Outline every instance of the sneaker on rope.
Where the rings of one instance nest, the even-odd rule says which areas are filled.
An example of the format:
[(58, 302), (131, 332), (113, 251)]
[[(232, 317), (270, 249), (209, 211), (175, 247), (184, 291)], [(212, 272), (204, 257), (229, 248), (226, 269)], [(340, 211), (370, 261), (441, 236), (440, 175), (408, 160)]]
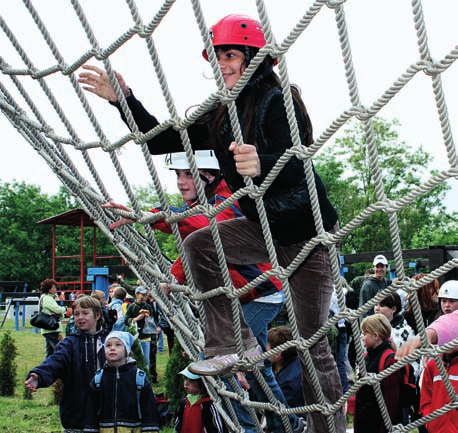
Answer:
[(307, 423), (306, 425), (306, 420), (300, 417), (297, 417), (296, 420), (295, 425), (291, 424), (291, 428), (293, 433), (305, 433), (306, 431)]
[[(240, 361), (240, 357), (236, 354), (229, 354), (227, 355), (222, 355), (200, 361), (195, 362), (188, 366), (188, 370), (195, 374), (203, 376), (209, 376), (220, 375), (228, 371), (236, 365)], [(243, 355), (244, 359), (261, 355), (263, 353), (260, 346), (255, 346), (257, 347), (245, 351)], [(261, 361), (256, 364), (260, 367), (264, 365), (263, 361)], [(247, 370), (245, 367), (243, 370)]]

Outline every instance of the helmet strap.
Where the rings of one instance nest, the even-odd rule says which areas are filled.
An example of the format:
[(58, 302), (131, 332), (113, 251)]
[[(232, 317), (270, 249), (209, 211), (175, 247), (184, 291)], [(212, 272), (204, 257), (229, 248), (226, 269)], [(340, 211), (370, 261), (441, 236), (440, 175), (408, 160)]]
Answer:
[(245, 44), (244, 49), (245, 55), (246, 67), (248, 67), (250, 63), (252, 58), (251, 59), (250, 47), (246, 45)]

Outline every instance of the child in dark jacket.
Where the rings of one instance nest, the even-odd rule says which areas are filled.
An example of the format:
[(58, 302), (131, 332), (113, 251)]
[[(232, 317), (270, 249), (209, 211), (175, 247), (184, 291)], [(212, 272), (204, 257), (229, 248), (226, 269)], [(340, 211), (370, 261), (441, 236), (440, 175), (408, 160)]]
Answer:
[[(395, 346), (390, 340), (391, 334), (391, 325), (387, 318), (381, 314), (376, 314), (366, 317), (361, 324), (361, 329), (363, 333), (363, 343), (367, 350), (365, 357), (366, 372), (377, 374), (393, 365), (396, 361), (394, 356)], [(355, 406), (354, 429), (354, 433), (364, 433), (368, 432), (379, 433), (386, 433), (387, 431), (376, 397), (374, 389), (372, 385), (364, 385), (356, 392)], [(399, 399), (402, 378), (400, 370), (396, 370), (381, 381), (380, 386), (390, 419), (393, 424), (401, 423), (402, 419)], [(386, 357), (382, 368), (380, 368), (380, 364), (383, 354), (388, 351), (392, 355)]]
[[(271, 357), (272, 367), (275, 377), (284, 395), (287, 402), (290, 407), (300, 407), (305, 405), (301, 377), (301, 367), (299, 358), (295, 347), (291, 347)], [(279, 326), (270, 329), (268, 333), (268, 350), (274, 349), (282, 344), (293, 340), (292, 329), (287, 326)]]
[(40, 365), (32, 369), (28, 374), (25, 384), (28, 389), (33, 392), (40, 388), (44, 388), (53, 384), (57, 379), (61, 379), (63, 383), (63, 392), (60, 407), (60, 419), (65, 432), (72, 432), (83, 431), (85, 425), (86, 405), (89, 394), (89, 384), (95, 373), (105, 362), (105, 353), (103, 349), (103, 344), (108, 331), (102, 329), (102, 316), (101, 306), (98, 300), (89, 296), (82, 296), (75, 301), (72, 308), (77, 330), (72, 334), (64, 338), (56, 347), (55, 352)]
[(180, 372), (184, 377), (184, 389), (187, 394), (180, 402), (175, 423), (175, 428), (174, 433), (226, 433), (227, 429), (211, 399), (200, 376), (192, 373), (186, 368)]
[(134, 433), (159, 431), (159, 420), (154, 395), (150, 384), (144, 372), (138, 369), (134, 360), (128, 357), (135, 338), (129, 332), (113, 331), (106, 338), (105, 346), (106, 364), (103, 369), (98, 371), (90, 384), (90, 397), (88, 401), (85, 432), (124, 432)]

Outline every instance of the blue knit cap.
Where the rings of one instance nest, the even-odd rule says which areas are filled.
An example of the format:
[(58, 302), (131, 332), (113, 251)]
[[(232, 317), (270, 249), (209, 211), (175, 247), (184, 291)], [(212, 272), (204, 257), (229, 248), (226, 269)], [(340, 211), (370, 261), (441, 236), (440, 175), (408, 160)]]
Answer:
[(120, 331), (112, 331), (107, 337), (105, 341), (106, 344), (110, 338), (116, 338), (118, 339), (122, 342), (126, 349), (127, 355), (129, 355), (131, 351), (131, 348), (135, 340), (134, 336), (128, 332)]

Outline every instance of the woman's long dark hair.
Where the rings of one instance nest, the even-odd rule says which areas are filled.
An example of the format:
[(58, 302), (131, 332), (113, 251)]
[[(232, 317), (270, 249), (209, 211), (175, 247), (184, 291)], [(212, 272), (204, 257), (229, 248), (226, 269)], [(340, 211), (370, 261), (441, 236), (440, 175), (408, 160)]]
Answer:
[(222, 175), (220, 170), (212, 169), (207, 169), (209, 170), (204, 170), (206, 171), (215, 177), (212, 183), (206, 183), (206, 184), (204, 188), (206, 198), (209, 199), (214, 196), (219, 185), (223, 179)]
[[(256, 108), (260, 98), (272, 88), (276, 88), (281, 89), (281, 84), (277, 75), (273, 70), (274, 61), (272, 57), (266, 56), (263, 61), (239, 95), (238, 101), (243, 101), (243, 113), (245, 124), (245, 128), (243, 132), (243, 138), (245, 143), (256, 145), (255, 126), (254, 120), (256, 112)], [(227, 106), (219, 103), (216, 108), (202, 119), (206, 121), (211, 117), (213, 120), (211, 127), (210, 136), (211, 147), (228, 151), (224, 147), (223, 136), (220, 132), (226, 120)], [(300, 109), (302, 114), (305, 126), (305, 130), (302, 139), (302, 143), (308, 147), (313, 143), (313, 134), (312, 125), (305, 106), (302, 100), (299, 89), (295, 85), (291, 85), (291, 92), (294, 101)], [(217, 47), (225, 51), (234, 48), (245, 53), (245, 47), (237, 46), (222, 46)], [(259, 52), (257, 48), (249, 47), (251, 59)]]

